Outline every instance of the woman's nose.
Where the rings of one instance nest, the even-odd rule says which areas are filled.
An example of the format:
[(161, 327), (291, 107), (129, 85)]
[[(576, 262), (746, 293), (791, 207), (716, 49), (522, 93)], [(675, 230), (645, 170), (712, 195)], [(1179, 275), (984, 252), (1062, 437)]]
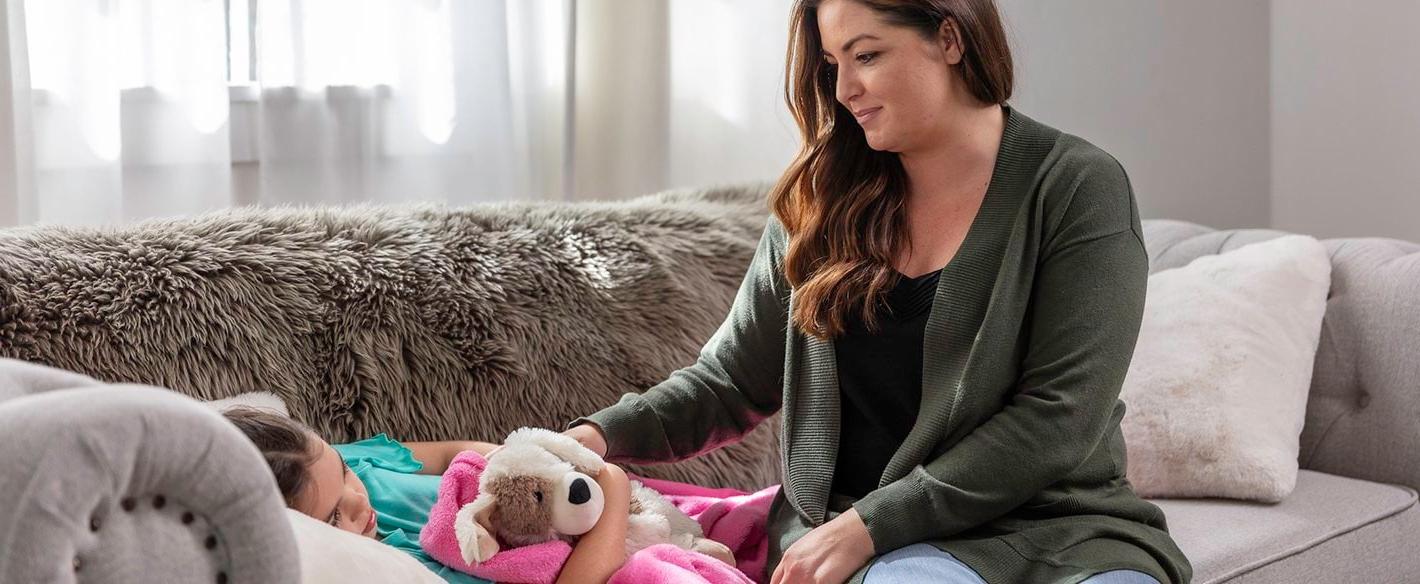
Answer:
[(861, 85), (851, 71), (847, 71), (840, 67), (835, 89), (837, 101), (851, 110), (849, 103), (861, 93)]

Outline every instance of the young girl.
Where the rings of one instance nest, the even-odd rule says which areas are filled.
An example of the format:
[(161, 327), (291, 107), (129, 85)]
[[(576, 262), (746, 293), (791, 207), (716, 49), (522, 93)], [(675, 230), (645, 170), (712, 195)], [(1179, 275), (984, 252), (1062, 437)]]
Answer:
[[(480, 583), (485, 581), (445, 566), (424, 553), (417, 539), (437, 498), (440, 477), (456, 454), (469, 449), (486, 456), (497, 445), (485, 442), (461, 441), (400, 443), (382, 434), (350, 444), (331, 444), (297, 421), (266, 411), (238, 405), (223, 412), (262, 452), (289, 507), (340, 529), (370, 537), (409, 553), (449, 583)], [(603, 583), (623, 564), (630, 492), (629, 482), (623, 470), (609, 463), (596, 479), (605, 495), (605, 512), (592, 530), (580, 538), (557, 580), (561, 583)]]

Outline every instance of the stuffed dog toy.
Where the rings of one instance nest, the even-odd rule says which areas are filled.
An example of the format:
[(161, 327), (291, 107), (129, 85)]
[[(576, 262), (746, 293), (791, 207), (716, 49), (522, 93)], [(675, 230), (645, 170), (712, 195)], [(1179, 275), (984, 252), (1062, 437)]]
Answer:
[[(559, 539), (575, 544), (577, 537), (590, 531), (600, 517), (604, 506), (603, 493), (594, 478), (606, 465), (600, 457), (570, 437), (546, 429), (524, 428), (512, 432), (501, 447), (488, 454), (486, 467), (479, 478), (479, 492), (473, 501), (461, 507), (454, 520), (454, 531), (464, 560), (472, 566), (487, 560), (505, 544), (518, 547)], [(632, 479), (626, 550), (627, 555), (656, 544), (670, 543), (684, 549), (701, 552), (734, 566), (734, 558), (727, 546), (704, 537), (701, 526), (659, 494)]]

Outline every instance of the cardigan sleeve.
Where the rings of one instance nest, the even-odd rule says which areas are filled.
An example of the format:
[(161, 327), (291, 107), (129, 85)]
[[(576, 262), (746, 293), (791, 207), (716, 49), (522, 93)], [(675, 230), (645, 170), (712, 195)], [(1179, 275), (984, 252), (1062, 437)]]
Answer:
[(640, 394), (626, 393), (619, 402), (596, 413), (573, 421), (569, 426), (590, 422), (601, 428), (607, 440), (609, 461), (638, 463), (675, 461), (693, 457), (735, 440), (778, 411), (781, 407), (789, 289), (780, 264), (786, 239), (781, 224), (772, 214), (726, 319), (701, 350), (695, 363), (672, 373), (669, 378)]
[(853, 505), (868, 528), (878, 554), (925, 540), (944, 538), (977, 526), (1011, 511), (1079, 466), (1111, 430), (1115, 406), (1132, 357), (1143, 315), (1148, 272), (1148, 260), (1131, 188), (1123, 169), (1110, 157), (1108, 165), (1093, 165), (1075, 181), (1064, 215), (1044, 243), (1031, 294), (1034, 315), (1024, 329), (1030, 336), (1013, 398), (1001, 409), (945, 452), (896, 481), (869, 493)]

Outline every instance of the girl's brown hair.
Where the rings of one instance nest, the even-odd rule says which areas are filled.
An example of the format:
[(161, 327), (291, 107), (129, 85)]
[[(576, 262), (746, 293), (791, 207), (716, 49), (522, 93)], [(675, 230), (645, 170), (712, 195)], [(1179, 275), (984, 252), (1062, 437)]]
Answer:
[[(851, 311), (858, 310), (868, 328), (876, 328), (875, 306), (897, 278), (893, 265), (903, 246), (908, 245), (904, 207), (909, 181), (896, 153), (872, 150), (851, 112), (836, 101), (836, 78), (824, 60), (817, 18), (820, 0), (797, 0), (792, 11), (785, 77), (785, 99), (800, 129), (803, 146), (770, 193), (770, 207), (791, 236), (784, 263), (785, 276), (797, 293), (792, 321), (804, 332), (822, 338), (836, 337), (845, 331)], [(852, 0), (870, 7), (888, 24), (913, 28), (927, 39), (936, 39), (944, 21), (952, 18), (963, 53), (962, 62), (955, 67), (974, 96), (985, 103), (1004, 104), (1012, 93), (1014, 68), (995, 0)]]
[(233, 406), (223, 411), (222, 415), (231, 422), (255, 444), (264, 457), (276, 480), (280, 491), (288, 507), (294, 507), (296, 498), (309, 482), (309, 468), (320, 454), (315, 451), (311, 430), (297, 421), (276, 413), (245, 406)]

